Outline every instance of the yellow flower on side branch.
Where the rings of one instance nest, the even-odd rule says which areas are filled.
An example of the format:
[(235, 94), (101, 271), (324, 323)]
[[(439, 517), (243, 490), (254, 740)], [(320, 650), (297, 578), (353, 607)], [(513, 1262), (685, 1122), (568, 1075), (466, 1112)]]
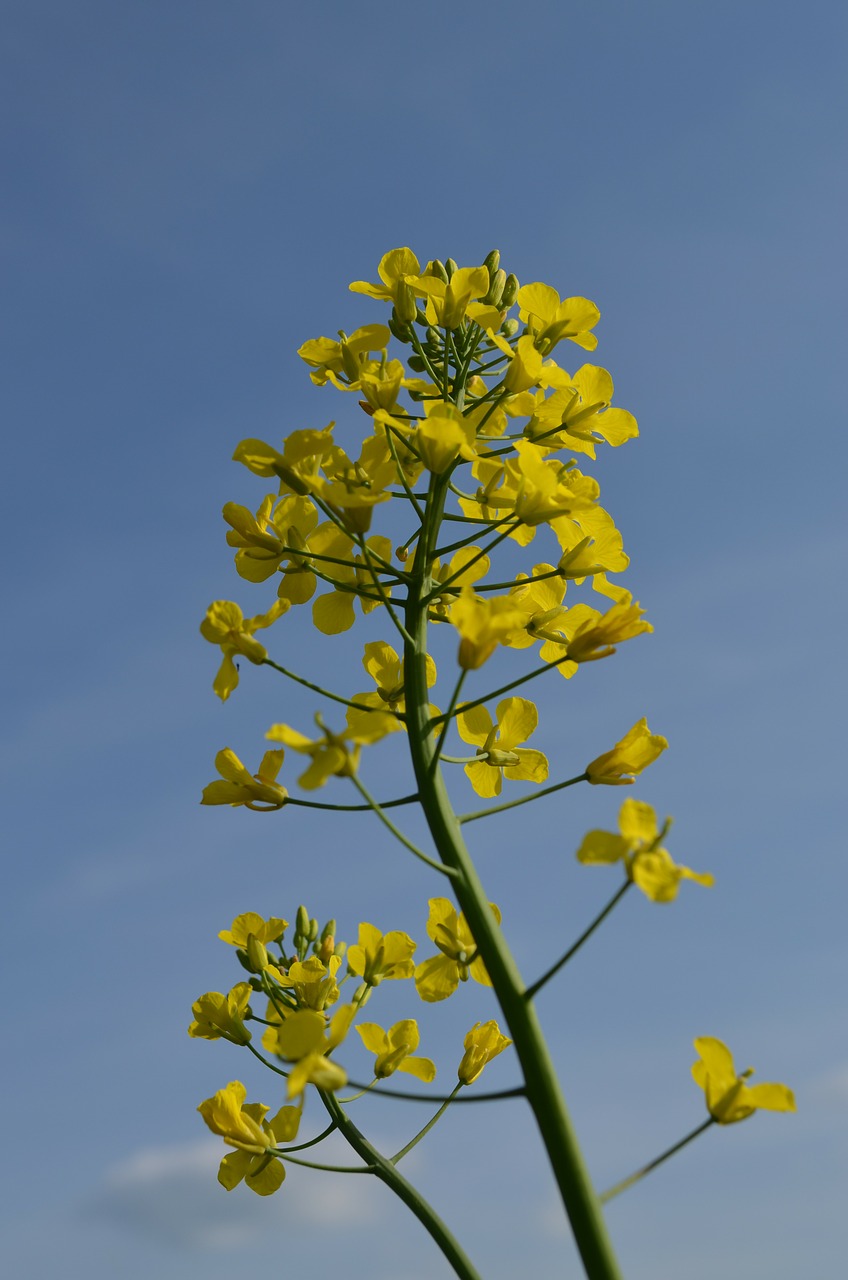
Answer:
[(223, 1159), (219, 1169), (218, 1180), (229, 1192), (243, 1180), (251, 1190), (260, 1195), (269, 1195), (279, 1189), (285, 1177), (283, 1162), (269, 1153), (269, 1148), (291, 1141), (297, 1136), (301, 1113), (299, 1107), (283, 1106), (270, 1121), (264, 1119), (270, 1108), (260, 1103), (245, 1103), (246, 1089), (240, 1081), (234, 1081), (205, 1101), (197, 1108), (210, 1130), (223, 1138), (224, 1143), (238, 1149)]
[(224, 702), (238, 685), (239, 675), (234, 659), (236, 655), (244, 656), (252, 663), (259, 665), (268, 657), (266, 648), (254, 637), (255, 630), (267, 628), (290, 608), (288, 600), (278, 599), (266, 613), (246, 619), (238, 605), (230, 601), (215, 601), (209, 607), (200, 628), (201, 633), (206, 640), (221, 647), (223, 660), (213, 683), (213, 690)]
[(469, 1085), (477, 1079), (486, 1065), (512, 1043), (512, 1040), (502, 1034), (495, 1020), (484, 1023), (476, 1023), (467, 1034), (464, 1041), (465, 1051), (458, 1068), (458, 1079), (465, 1085)]
[(373, 1073), (377, 1079), (384, 1079), (397, 1070), (410, 1074), (426, 1083), (432, 1082), (436, 1074), (435, 1064), (429, 1058), (412, 1056), (418, 1047), (420, 1036), (417, 1022), (411, 1018), (396, 1023), (386, 1032), (376, 1023), (362, 1023), (356, 1028), (366, 1049), (377, 1055)]
[(681, 880), (687, 879), (708, 887), (715, 883), (712, 874), (696, 873), (687, 867), (674, 863), (669, 854), (660, 844), (670, 824), (668, 819), (662, 830), (658, 828), (655, 811), (649, 804), (629, 798), (623, 803), (619, 816), (620, 835), (600, 830), (593, 830), (586, 835), (577, 853), (577, 859), (584, 865), (607, 865), (623, 861), (627, 876), (653, 902), (670, 902), (676, 898)]
[(288, 797), (286, 789), (275, 782), (284, 759), (284, 750), (272, 750), (265, 753), (256, 774), (252, 776), (232, 750), (226, 747), (215, 756), (215, 765), (222, 778), (207, 785), (203, 790), (201, 803), (207, 805), (229, 804), (234, 807), (242, 805), (252, 810), (262, 812), (280, 809), (285, 805)]
[(757, 1109), (794, 1113), (796, 1106), (792, 1090), (784, 1084), (766, 1083), (750, 1086), (747, 1081), (753, 1073), (752, 1067), (737, 1075), (731, 1052), (721, 1040), (713, 1037), (699, 1037), (693, 1042), (699, 1059), (692, 1065), (692, 1074), (695, 1081), (704, 1091), (707, 1107), (713, 1119), (724, 1126), (746, 1119)]
[[(468, 981), (469, 976), (482, 985), (491, 986), (491, 981), (482, 960), (478, 956), (476, 944), (464, 914), (458, 913), (449, 900), (444, 898), (429, 899), (430, 913), (426, 931), (441, 953), (421, 963), (415, 969), (415, 983), (418, 994), (425, 1001), (431, 1003), (446, 999), (456, 990), (460, 982)], [(488, 904), (497, 922), (501, 922), (501, 913), (495, 903)]]
[(668, 744), (666, 738), (651, 733), (647, 724), (647, 719), (643, 718), (635, 724), (615, 747), (592, 761), (586, 768), (588, 781), (596, 785), (626, 785), (634, 782), (634, 777), (655, 761)]
[(519, 746), (532, 735), (538, 725), (538, 712), (533, 701), (518, 697), (508, 697), (497, 704), (495, 724), (485, 706), (480, 705), (464, 711), (460, 708), (457, 718), (457, 730), (465, 742), (476, 746), (479, 760), (465, 765), (465, 771), (476, 793), (486, 799), (500, 795), (503, 776), (511, 780), (541, 783), (548, 778), (548, 761), (542, 752)]

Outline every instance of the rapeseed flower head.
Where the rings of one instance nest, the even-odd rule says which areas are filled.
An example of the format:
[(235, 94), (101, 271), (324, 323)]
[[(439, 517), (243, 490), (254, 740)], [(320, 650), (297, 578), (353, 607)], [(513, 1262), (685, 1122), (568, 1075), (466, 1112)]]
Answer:
[(566, 650), (569, 660), (579, 663), (601, 659), (615, 654), (615, 645), (641, 634), (653, 631), (653, 625), (642, 620), (644, 611), (637, 603), (616, 603), (596, 621), (588, 621), (579, 627), (569, 642)]
[(502, 1034), (495, 1020), (484, 1023), (476, 1023), (467, 1034), (464, 1041), (465, 1051), (458, 1068), (458, 1078), (465, 1086), (473, 1083), (479, 1076), (486, 1065), (512, 1043), (512, 1040)]
[(192, 1004), (194, 1019), (187, 1030), (190, 1037), (210, 1040), (223, 1038), (237, 1045), (247, 1044), (251, 1039), (251, 1033), (243, 1024), (253, 990), (249, 983), (243, 982), (236, 985), (227, 995), (217, 992), (207, 992)]
[(239, 606), (231, 601), (215, 601), (209, 607), (199, 629), (206, 640), (221, 647), (223, 660), (213, 683), (213, 690), (224, 702), (238, 685), (239, 675), (233, 656), (239, 655), (258, 665), (267, 658), (267, 650), (254, 636), (255, 630), (267, 628), (290, 608), (289, 601), (278, 599), (265, 614), (245, 619)]
[(593, 830), (586, 835), (577, 854), (577, 860), (586, 865), (608, 864), (623, 862), (627, 876), (651, 901), (668, 903), (676, 898), (681, 880), (687, 879), (708, 887), (713, 886), (714, 878), (711, 874), (699, 874), (684, 866), (675, 864), (666, 850), (659, 845), (671, 822), (667, 820), (661, 831), (658, 827), (655, 812), (651, 805), (628, 798), (622, 806), (619, 816), (620, 835), (600, 830)]
[(222, 1137), (225, 1143), (238, 1149), (222, 1160), (217, 1179), (229, 1192), (243, 1180), (251, 1190), (260, 1195), (268, 1195), (278, 1190), (285, 1177), (285, 1166), (268, 1150), (279, 1144), (292, 1141), (297, 1135), (301, 1113), (299, 1107), (285, 1106), (269, 1121), (264, 1118), (270, 1109), (262, 1104), (245, 1102), (246, 1090), (242, 1082), (234, 1081), (202, 1103), (197, 1109), (212, 1132)]
[(405, 979), (413, 976), (415, 967), (412, 959), (417, 945), (405, 932), (393, 931), (383, 934), (373, 925), (364, 922), (359, 925), (358, 942), (348, 947), (346, 954), (348, 966), (351, 973), (359, 977), (369, 986), (376, 986), (385, 979)]
[(377, 1055), (374, 1070), (375, 1079), (384, 1079), (397, 1070), (410, 1074), (429, 1084), (436, 1076), (436, 1066), (429, 1058), (412, 1056), (418, 1047), (420, 1037), (417, 1022), (411, 1018), (396, 1023), (386, 1032), (376, 1023), (362, 1023), (356, 1028), (367, 1050)]
[(499, 643), (506, 644), (508, 636), (522, 625), (523, 615), (516, 601), (509, 596), (480, 599), (474, 593), (470, 585), (466, 584), (462, 588), (459, 598), (451, 605), (449, 619), (461, 636), (457, 662), (464, 669), (477, 669), (485, 663)]
[(201, 803), (206, 805), (229, 804), (234, 807), (242, 805), (252, 810), (261, 812), (279, 809), (285, 805), (288, 795), (286, 789), (275, 782), (284, 759), (284, 750), (273, 750), (265, 753), (256, 774), (252, 776), (232, 750), (227, 748), (218, 752), (215, 758), (215, 766), (222, 777), (204, 787)]
[(747, 1081), (753, 1073), (752, 1067), (737, 1075), (731, 1052), (721, 1040), (713, 1037), (699, 1037), (693, 1043), (699, 1057), (692, 1067), (694, 1081), (704, 1090), (708, 1110), (713, 1119), (720, 1124), (732, 1124), (748, 1118), (755, 1110), (762, 1109), (784, 1112), (795, 1112), (796, 1106), (792, 1090), (784, 1084), (770, 1083), (748, 1086)]
[(520, 318), (534, 338), (536, 346), (542, 354), (547, 354), (561, 340), (567, 338), (587, 350), (594, 350), (597, 345), (597, 337), (590, 332), (600, 319), (600, 312), (595, 304), (583, 297), (572, 297), (561, 300), (556, 290), (548, 285), (538, 282), (522, 286), (518, 291), (517, 300), (520, 309)]
[(356, 1012), (356, 1006), (352, 1004), (339, 1008), (330, 1021), (328, 1030), (324, 1014), (308, 1009), (294, 1011), (275, 1029), (274, 1052), (280, 1057), (296, 1064), (289, 1075), (287, 1093), (289, 1098), (299, 1097), (310, 1082), (322, 1090), (334, 1091), (344, 1086), (347, 1079), (346, 1072), (328, 1056), (346, 1037)]
[(465, 766), (465, 771), (476, 793), (487, 799), (501, 794), (502, 776), (518, 781), (523, 780), (541, 783), (548, 778), (548, 761), (540, 751), (519, 746), (531, 736), (538, 724), (538, 711), (532, 701), (518, 697), (508, 697), (497, 704), (495, 724), (487, 709), (482, 705), (459, 711), (456, 728), (464, 741), (477, 747), (478, 760)]
[(632, 727), (625, 736), (614, 748), (595, 759), (586, 768), (587, 779), (591, 784), (624, 785), (632, 783), (635, 775), (640, 773), (655, 760), (668, 745), (666, 738), (651, 733), (644, 717)]
[(362, 716), (343, 733), (334, 733), (325, 726), (319, 714), (315, 717), (318, 727), (323, 730), (323, 736), (313, 741), (286, 724), (273, 724), (266, 734), (267, 739), (283, 743), (298, 752), (310, 757), (311, 763), (297, 781), (303, 789), (312, 790), (323, 786), (330, 776), (352, 777), (357, 771), (361, 745), (374, 743), (390, 733), (400, 730), (402, 726), (393, 714), (376, 711)]
[[(447, 998), (455, 991), (460, 981), (466, 982), (469, 976), (482, 985), (491, 986), (491, 981), (482, 960), (478, 956), (476, 944), (464, 914), (458, 913), (447, 898), (429, 899), (430, 913), (426, 931), (441, 953), (421, 963), (415, 969), (415, 985), (419, 996), (427, 1002), (437, 1002)], [(498, 924), (501, 920), (500, 909), (493, 903), (488, 903)]]
[(282, 938), (289, 923), (281, 918), (270, 917), (267, 921), (256, 912), (248, 912), (239, 915), (233, 921), (231, 928), (219, 932), (218, 937), (227, 944), (240, 948), (246, 948), (251, 937), (264, 944), (275, 942)]

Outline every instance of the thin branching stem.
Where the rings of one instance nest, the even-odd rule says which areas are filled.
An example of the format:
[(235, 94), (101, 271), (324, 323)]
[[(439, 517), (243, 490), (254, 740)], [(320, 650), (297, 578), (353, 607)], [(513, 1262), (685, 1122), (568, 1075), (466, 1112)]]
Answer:
[(525, 999), (533, 999), (546, 983), (567, 964), (611, 912), (624, 895), (631, 885), (632, 881), (627, 878), (612, 897), (570, 948), (534, 983), (525, 991)]

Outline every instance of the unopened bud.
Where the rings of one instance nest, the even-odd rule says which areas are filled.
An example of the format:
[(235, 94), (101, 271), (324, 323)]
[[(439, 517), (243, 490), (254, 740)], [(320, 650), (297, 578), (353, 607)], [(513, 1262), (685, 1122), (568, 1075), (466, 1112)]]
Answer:
[(335, 937), (331, 934), (322, 938), (316, 953), (323, 963), (327, 964), (329, 960), (335, 953)]
[(500, 308), (506, 281), (506, 274), (501, 268), (491, 277), (489, 290), (483, 299), (483, 303)]
[(445, 269), (448, 279), (452, 278), (453, 274), (458, 268), (458, 264), (452, 258), (448, 258), (445, 262)]
[(398, 561), (403, 564), (408, 560), (409, 554), (409, 549), (406, 545), (402, 547), (398, 547), (395, 551), (395, 556)]
[(388, 321), (388, 327), (395, 338), (404, 343), (408, 343), (411, 339), (410, 330), (408, 324), (400, 321), (393, 312)]
[(399, 282), (395, 296), (395, 310), (400, 323), (409, 324), (415, 319), (418, 305), (411, 286), (404, 282)]
[(240, 965), (249, 973), (253, 973), (257, 972), (250, 960), (247, 950), (243, 948), (236, 948), (236, 957)]
[(407, 363), (409, 368), (415, 372), (424, 372), (426, 368), (425, 363), (422, 358), (416, 355), (408, 356)]
[(319, 931), (319, 926), (317, 918), (311, 918), (309, 922), (309, 927), (307, 935), (309, 941), (313, 941), (318, 937)]
[(297, 910), (296, 919), (296, 930), (297, 934), (303, 937), (308, 937), (310, 920), (307, 909), (304, 905), (300, 905)]
[(426, 312), (419, 304), (416, 309), (416, 319), (417, 323), (424, 325), (428, 324)]
[(504, 307), (509, 307), (514, 303), (519, 287), (519, 282), (517, 278), (514, 274), (510, 273), (506, 278), (505, 285), (500, 304)]
[(440, 260), (436, 259), (429, 262), (424, 274), (441, 279), (444, 283), (448, 283), (449, 277), (445, 265)]
[(269, 963), (269, 959), (267, 951), (264, 944), (252, 934), (249, 934), (247, 944), (246, 953), (252, 972), (262, 972)]
[[(516, 334), (520, 326), (520, 321), (513, 317), (506, 320), (502, 325), (500, 331), (506, 338), (510, 338)], [(504, 305), (503, 298), (501, 304)]]
[(489, 272), (490, 278), (496, 274), (499, 268), (500, 258), (500, 254), (497, 249), (493, 249), (485, 258), (483, 264)]
[(426, 336), (426, 341), (428, 345), (437, 348), (440, 346), (441, 340), (441, 334), (437, 327), (432, 326), (427, 329)]

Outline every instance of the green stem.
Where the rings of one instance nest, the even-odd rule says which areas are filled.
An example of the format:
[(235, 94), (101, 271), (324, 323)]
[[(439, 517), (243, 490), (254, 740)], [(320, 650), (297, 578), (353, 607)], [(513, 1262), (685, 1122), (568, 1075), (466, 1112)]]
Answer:
[(532, 999), (545, 984), (571, 959), (610, 913), (631, 886), (632, 881), (628, 879), (619, 888), (610, 900), (575, 942), (556, 963), (543, 974), (525, 993), (525, 999)]
[[(290, 804), (301, 807), (305, 807), (313, 809), (352, 812), (371, 812), (373, 807), (371, 804), (355, 805), (347, 805), (308, 801), (288, 796), (286, 800), (286, 805)], [(416, 802), (418, 798), (417, 794), (388, 801), (379, 802), (381, 809), (396, 807)]]
[(413, 843), (387, 818), (379, 804), (371, 796), (356, 774), (352, 774), (350, 779), (363, 796), (369, 806), (398, 841), (419, 859), (432, 868), (449, 877), (455, 876), (456, 872), (428, 856)]
[(682, 1139), (630, 1176), (607, 1190), (600, 1197), (601, 1203), (606, 1203), (639, 1181), (717, 1122), (711, 1116), (707, 1120)]
[[(366, 705), (333, 693), (325, 688), (302, 677), (282, 666), (266, 656), (260, 665), (266, 665), (305, 687), (337, 703), (360, 710), (373, 712), (375, 708)], [(404, 713), (395, 712), (399, 719), (404, 720)]]
[(345, 1174), (372, 1174), (377, 1171), (370, 1165), (358, 1167), (339, 1166), (320, 1163), (305, 1160), (286, 1154), (281, 1150), (274, 1148), (273, 1153), (285, 1162), (322, 1171)]
[(461, 668), (459, 676), (454, 688), (433, 755), (431, 768), (436, 769), (456, 706), (467, 671)]
[(461, 827), (451, 805), (440, 769), (432, 769), (433, 746), (426, 675), (427, 643), (427, 611), (423, 602), (431, 586), (431, 568), (446, 492), (444, 478), (437, 479), (434, 485), (409, 584), (405, 623), (411, 638), (404, 650), (408, 739), (422, 807), (440, 857), (455, 873), (455, 892), (495, 991), (524, 1073), (525, 1086), (589, 1280), (620, 1280), (620, 1275), (603, 1219), (601, 1208), (586, 1168), (533, 1003), (526, 1000), (523, 980), (489, 905), (489, 899), (462, 837)]
[[(559, 658), (534, 669), (530, 672), (464, 705), (466, 710), (489, 701), (557, 667), (570, 660), (566, 652)], [(441, 717), (434, 717), (434, 723), (438, 723)]]
[(364, 535), (360, 534), (356, 539), (370, 573), (379, 600), (384, 605), (391, 620), (403, 640), (407, 641), (408, 637), (405, 627), (396, 613), (387, 594), (378, 578), (375, 570), (371, 552)]
[[(487, 1092), (454, 1098), (454, 1095), (439, 1095), (415, 1093), (403, 1090), (374, 1088), (371, 1096), (376, 1097), (428, 1103), (439, 1103), (446, 1102), (453, 1098), (457, 1105), (472, 1103), (504, 1100), (524, 1097), (526, 1092), (523, 1086), (517, 1086), (509, 1089)], [(368, 1087), (349, 1079), (348, 1086), (364, 1091), (373, 1087), (374, 1081)]]
[(391, 1159), (391, 1163), (395, 1165), (410, 1151), (418, 1144), (434, 1126), (454, 1100), (463, 1084), (460, 1080), (452, 1093), (445, 1100), (437, 1111), (423, 1128), (398, 1152)]
[(320, 1096), (331, 1117), (335, 1120), (339, 1130), (354, 1150), (371, 1168), (376, 1177), (389, 1187), (414, 1214), (430, 1235), (460, 1280), (483, 1280), (452, 1233), (429, 1204), (385, 1156), (376, 1150), (347, 1116), (332, 1095), (319, 1091)]
[[(543, 789), (520, 798), (468, 814), (459, 815), (457, 821), (463, 825), (537, 800), (588, 779), (585, 773), (576, 777)], [(473, 704), (466, 704), (463, 710), (468, 706)]]

